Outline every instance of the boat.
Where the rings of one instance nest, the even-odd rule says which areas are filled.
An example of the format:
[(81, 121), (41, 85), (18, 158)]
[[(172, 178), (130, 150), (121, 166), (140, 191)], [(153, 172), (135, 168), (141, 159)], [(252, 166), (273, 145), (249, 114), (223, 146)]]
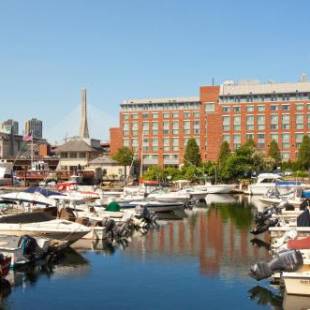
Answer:
[(139, 207), (137, 206), (146, 207), (149, 211), (154, 212), (169, 212), (177, 210), (181, 210), (184, 209), (184, 203), (180, 202), (168, 202), (153, 200), (145, 200), (143, 201), (139, 201), (123, 202), (119, 201), (118, 204), (120, 205), (121, 209), (134, 208)]
[(208, 194), (228, 194), (232, 193), (235, 189), (235, 184), (206, 184), (205, 187), (207, 191)]
[(303, 270), (299, 270), (296, 272), (283, 272), (281, 277), (284, 283), (286, 292), (289, 295), (295, 295), (310, 296), (310, 269), (308, 268), (303, 268)]
[(27, 223), (0, 223), (0, 235), (15, 236), (19, 236), (28, 235), (34, 237), (46, 238), (64, 241), (68, 241), (68, 246), (81, 238), (85, 235), (90, 232), (89, 228), (80, 224), (61, 219), (55, 219), (50, 221)]
[(259, 174), (257, 178), (256, 183), (252, 184), (249, 185), (247, 191), (245, 191), (246, 194), (255, 195), (263, 195), (267, 193), (267, 192), (270, 188), (275, 186), (276, 182), (280, 180), (281, 178), (282, 177), (278, 174), (270, 173), (261, 173), (263, 174)]
[(189, 201), (191, 198), (192, 197), (191, 194), (187, 193), (177, 192), (170, 192), (166, 190), (161, 189), (157, 189), (159, 190), (156, 190), (147, 195), (147, 198), (151, 200), (155, 200), (158, 202), (181, 202), (185, 203)]
[(32, 262), (42, 258), (46, 254), (51, 250), (62, 249), (67, 246), (66, 242), (48, 239), (46, 238), (33, 238), (25, 235), (20, 237), (14, 236), (0, 235), (0, 253), (6, 256), (11, 258), (11, 262), (10, 267), (12, 268)]

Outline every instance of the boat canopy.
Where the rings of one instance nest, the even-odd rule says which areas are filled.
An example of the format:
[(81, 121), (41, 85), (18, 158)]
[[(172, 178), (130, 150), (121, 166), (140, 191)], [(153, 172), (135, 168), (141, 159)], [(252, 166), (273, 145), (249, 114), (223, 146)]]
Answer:
[(41, 187), (31, 187), (26, 190), (25, 191), (25, 192), (30, 193), (39, 193), (46, 197), (52, 196), (56, 196), (59, 195), (63, 196), (64, 195), (60, 193), (55, 191), (52, 191), (48, 189)]

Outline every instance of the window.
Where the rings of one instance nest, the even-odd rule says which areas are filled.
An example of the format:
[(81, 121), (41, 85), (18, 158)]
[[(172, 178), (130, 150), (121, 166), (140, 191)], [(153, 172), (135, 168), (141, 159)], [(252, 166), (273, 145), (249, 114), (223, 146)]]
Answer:
[(194, 112), (194, 114), (193, 112), (194, 118), (200, 118), (200, 112)]
[(134, 122), (133, 124), (132, 122), (132, 130), (138, 130), (138, 122)]
[(296, 129), (303, 129), (304, 127), (304, 118), (303, 114), (297, 114), (296, 117)]
[(282, 134), (282, 146), (285, 150), (286, 149), (290, 147), (290, 135), (288, 134)]
[(153, 118), (154, 119), (158, 119), (158, 113), (154, 113), (152, 114)]
[(170, 113), (163, 113), (163, 118), (167, 119), (168, 118), (170, 117)]
[(222, 110), (224, 111), (222, 112), (230, 112), (230, 107), (228, 106), (223, 106)]
[(239, 116), (234, 116), (234, 130), (236, 131), (240, 131), (241, 117)]
[(252, 115), (250, 115), (246, 117), (246, 126), (247, 130), (254, 130), (254, 116)]
[(129, 123), (127, 122), (125, 122), (123, 126), (123, 130), (129, 130)]
[(265, 128), (265, 116), (263, 115), (258, 115), (257, 118), (257, 124), (258, 130), (264, 130)]
[(282, 116), (282, 129), (289, 129), (290, 127), (290, 116), (287, 114), (283, 115)]
[(206, 103), (205, 107), (205, 111), (208, 113), (209, 112), (215, 112), (215, 105), (212, 101), (212, 103)]
[(264, 112), (265, 110), (265, 106), (263, 105), (261, 105), (257, 107), (259, 113), (260, 112)]
[(187, 119), (191, 117), (191, 112), (184, 112), (184, 118)]
[(136, 113), (132, 114), (132, 119), (138, 119), (138, 115), (139, 114)]
[(280, 155), (282, 155), (282, 160), (284, 161), (288, 161), (290, 157), (290, 154), (285, 152), (284, 152)]
[(123, 141), (123, 145), (127, 147), (131, 146), (130, 145), (130, 143), (129, 139), (124, 139)]
[(271, 115), (271, 124), (270, 126), (271, 130), (278, 130), (278, 115)]
[(225, 134), (224, 136), (223, 134), (223, 141), (225, 141), (229, 143), (230, 143), (230, 135)]
[(225, 131), (229, 131), (230, 129), (230, 117), (228, 116), (223, 116), (223, 130)]
[(241, 138), (239, 134), (238, 135), (234, 135), (233, 141), (234, 145), (234, 148), (239, 148), (241, 144)]
[(304, 134), (302, 133), (297, 133), (295, 136), (295, 141), (297, 148), (299, 148), (302, 142)]
[(302, 104), (296, 104), (296, 111), (303, 111), (304, 107), (304, 105)]
[(179, 113), (178, 112), (174, 112), (173, 111), (172, 116), (174, 119), (178, 119), (179, 117)]
[(167, 138), (166, 137), (163, 141), (164, 147), (164, 151), (170, 151), (170, 140)]
[(240, 109), (241, 111), (240, 106), (235, 106), (234, 105), (233, 110), (235, 113), (240, 113)]
[(277, 111), (279, 106), (277, 105), (271, 105), (270, 109), (272, 110), (270, 111)]
[(265, 145), (265, 135), (263, 134), (258, 134), (257, 137), (257, 147), (259, 148), (263, 148)]
[(278, 134), (271, 134), (271, 142), (273, 140), (278, 143)]
[(289, 105), (282, 105), (282, 110), (285, 111), (289, 111)]
[(254, 140), (254, 134), (252, 133), (247, 133), (246, 136), (246, 140)]
[(144, 119), (148, 118), (149, 114), (147, 113), (143, 113), (142, 115), (143, 119)]
[(123, 114), (123, 118), (124, 120), (128, 120), (129, 118), (129, 114), (125, 113), (127, 114)]
[(252, 105), (248, 106), (247, 106), (246, 110), (248, 111), (246, 112), (253, 112), (254, 110), (254, 106)]

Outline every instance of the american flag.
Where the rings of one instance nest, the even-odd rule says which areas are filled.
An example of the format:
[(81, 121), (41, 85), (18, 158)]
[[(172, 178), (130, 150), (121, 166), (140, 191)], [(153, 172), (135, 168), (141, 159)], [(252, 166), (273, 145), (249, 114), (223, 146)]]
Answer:
[(31, 131), (30, 133), (23, 136), (23, 141), (25, 142), (29, 142), (33, 140), (32, 133)]

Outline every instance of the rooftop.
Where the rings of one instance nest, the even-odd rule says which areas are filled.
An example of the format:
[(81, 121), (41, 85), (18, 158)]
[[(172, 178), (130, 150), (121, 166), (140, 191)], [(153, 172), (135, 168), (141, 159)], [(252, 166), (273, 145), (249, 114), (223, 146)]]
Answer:
[(135, 99), (131, 99), (125, 100), (121, 103), (124, 105), (131, 104), (139, 104), (158, 103), (175, 103), (194, 102), (199, 102), (200, 98), (197, 96), (193, 96), (195, 97), (175, 97), (153, 98)]
[(91, 146), (84, 140), (82, 139), (73, 139), (66, 142), (62, 145), (58, 147), (57, 148), (55, 151), (56, 153), (65, 152), (94, 152), (98, 151), (98, 149)]

